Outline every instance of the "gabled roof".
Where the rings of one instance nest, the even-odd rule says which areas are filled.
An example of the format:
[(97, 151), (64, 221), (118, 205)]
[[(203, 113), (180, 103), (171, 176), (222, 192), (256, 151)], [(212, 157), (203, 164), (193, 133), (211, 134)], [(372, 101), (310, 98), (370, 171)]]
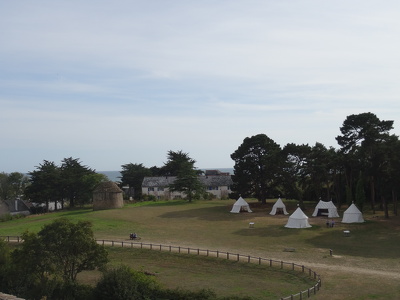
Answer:
[[(229, 186), (233, 184), (232, 180), (230, 175), (221, 175), (219, 176), (199, 176), (199, 178), (200, 182), (206, 186)], [(161, 177), (144, 177), (142, 184), (142, 187), (166, 187), (168, 186), (174, 182), (176, 178), (176, 176), (163, 176)]]
[(229, 186), (233, 184), (233, 182), (230, 175), (220, 175), (218, 176), (200, 176), (199, 178), (202, 183), (207, 186)]
[(171, 184), (175, 181), (176, 177), (177, 176), (163, 176), (161, 177), (144, 177), (142, 184), (143, 187), (165, 187)]

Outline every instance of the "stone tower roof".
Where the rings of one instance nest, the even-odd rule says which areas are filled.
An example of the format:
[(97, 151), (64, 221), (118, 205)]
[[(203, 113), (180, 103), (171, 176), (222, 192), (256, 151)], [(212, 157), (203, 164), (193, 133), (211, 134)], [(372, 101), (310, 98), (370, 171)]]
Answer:
[(106, 192), (111, 193), (120, 193), (124, 192), (117, 186), (117, 184), (111, 181), (105, 181), (107, 182), (102, 182), (95, 188), (94, 193), (102, 193)]

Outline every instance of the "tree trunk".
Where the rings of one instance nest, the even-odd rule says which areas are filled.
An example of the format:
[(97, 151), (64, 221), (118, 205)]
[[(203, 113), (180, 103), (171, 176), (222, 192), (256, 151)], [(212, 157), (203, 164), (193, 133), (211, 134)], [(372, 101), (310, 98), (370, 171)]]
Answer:
[(389, 218), (388, 207), (386, 200), (387, 199), (383, 196), (381, 196), (383, 207), (384, 211), (385, 219), (388, 219)]
[(371, 208), (373, 212), (374, 215), (375, 213), (375, 185), (374, 178), (375, 177), (371, 176), (370, 184), (371, 200)]
[(397, 213), (397, 196), (394, 188), (392, 186), (392, 194), (393, 208), (393, 212), (395, 216), (399, 215)]

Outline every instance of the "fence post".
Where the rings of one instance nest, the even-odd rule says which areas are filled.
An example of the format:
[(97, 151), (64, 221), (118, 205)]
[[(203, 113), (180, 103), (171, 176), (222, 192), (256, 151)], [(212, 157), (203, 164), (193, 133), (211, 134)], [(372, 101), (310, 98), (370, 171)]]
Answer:
[(258, 258), (259, 262), (259, 265), (261, 265), (261, 257)]
[(283, 269), (283, 261), (281, 261), (281, 269)]

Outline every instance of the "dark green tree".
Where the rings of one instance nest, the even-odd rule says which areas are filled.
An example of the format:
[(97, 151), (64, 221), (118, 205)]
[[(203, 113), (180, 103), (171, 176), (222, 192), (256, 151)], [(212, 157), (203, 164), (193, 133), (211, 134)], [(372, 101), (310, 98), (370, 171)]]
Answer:
[(398, 136), (392, 135), (386, 144), (383, 150), (385, 154), (385, 159), (386, 163), (383, 167), (383, 172), (382, 177), (386, 178), (386, 182), (390, 191), (393, 204), (393, 212), (396, 217), (398, 214), (398, 205), (397, 201), (398, 195), (400, 191), (400, 141)]
[(9, 277), (8, 275), (11, 268), (10, 254), (10, 250), (8, 246), (4, 240), (0, 238), (0, 291), (4, 291), (3, 292), (8, 290), (8, 285)]
[(86, 203), (90, 203), (92, 196), (93, 189), (105, 178), (98, 174), (93, 170), (86, 166), (82, 165), (78, 158), (71, 158), (64, 158), (61, 163), (60, 171), (62, 192), (63, 198), (70, 202), (69, 203), (70, 207), (73, 207), (77, 204), (82, 205)]
[(119, 266), (119, 267), (105, 271), (102, 277), (96, 286), (95, 293), (95, 299), (100, 300), (118, 299), (121, 300), (136, 300), (157, 299), (155, 295), (160, 288), (159, 284), (151, 277), (147, 276), (143, 272), (135, 271), (126, 266)]
[(336, 156), (337, 154), (334, 148), (327, 149), (323, 144), (317, 142), (311, 149), (310, 155), (308, 161), (307, 167), (310, 178), (310, 186), (313, 192), (313, 198), (316, 202), (319, 199), (324, 199), (324, 201), (328, 201), (332, 200), (333, 184), (334, 184), (335, 166)]
[(60, 278), (65, 282), (75, 282), (78, 274), (83, 271), (88, 270), (92, 270), (103, 267), (108, 262), (107, 253), (103, 246), (98, 245), (94, 237), (91, 223), (86, 221), (81, 221), (74, 223), (65, 218), (60, 218), (44, 226), (37, 234), (26, 232), (22, 235), (24, 242), (21, 248), (14, 250), (12, 254), (14, 262), (28, 274), (35, 274), (35, 277), (40, 281), (50, 278)]
[(196, 169), (194, 169), (192, 162), (181, 163), (181, 165), (175, 180), (169, 187), (169, 191), (176, 191), (183, 192), (186, 196), (188, 201), (191, 202), (195, 198), (199, 198), (204, 194), (205, 190), (205, 186), (200, 182), (198, 174)]
[(393, 127), (393, 121), (382, 121), (374, 114), (369, 112), (348, 116), (340, 129), (342, 135), (336, 137), (337, 142), (341, 147), (341, 151), (347, 156), (351, 156), (348, 160), (347, 172), (349, 172), (347, 184), (349, 188), (353, 189), (352, 178), (361, 171), (367, 176), (370, 188), (370, 192), (371, 208), (375, 213), (376, 182), (383, 165), (382, 157), (380, 149), (382, 146), (390, 137), (389, 132)]
[(136, 199), (142, 199), (142, 184), (144, 177), (152, 176), (152, 171), (141, 164), (136, 164), (130, 163), (128, 164), (122, 165), (121, 178), (122, 186), (129, 185), (129, 190), (128, 194)]
[(41, 299), (45, 296), (50, 299), (77, 299), (76, 297), (72, 297), (66, 295), (76, 295), (77, 291), (86, 290), (81, 288), (76, 280), (79, 273), (86, 270), (100, 269), (105, 266), (108, 261), (107, 252), (104, 247), (99, 245), (94, 238), (91, 223), (86, 221), (81, 221), (74, 223), (65, 218), (60, 218), (45, 226), (37, 233), (25, 232), (22, 236), (24, 241), (21, 247), (14, 250), (11, 254), (13, 268), (9, 275), (11, 279), (10, 290), (17, 295), (30, 299)]
[(8, 174), (3, 172), (1, 173), (0, 174), (0, 200), (7, 200), (11, 198), (11, 190), (8, 179)]
[[(167, 161), (161, 169), (161, 175), (164, 176), (177, 176), (182, 169), (187, 169), (187, 164), (191, 165), (194, 170), (194, 165), (196, 162), (194, 159), (190, 158), (189, 154), (184, 152), (181, 150), (175, 152), (175, 151), (170, 150), (167, 154)], [(198, 174), (199, 175), (203, 172), (200, 170), (196, 170), (197, 175)]]
[(198, 195), (203, 194), (205, 187), (201, 183), (199, 179), (199, 175), (203, 172), (201, 170), (197, 170), (194, 165), (196, 162), (194, 159), (190, 158), (189, 154), (184, 152), (181, 150), (176, 152), (171, 150), (167, 154), (168, 160), (161, 169), (164, 176), (176, 176), (175, 180), (169, 187), (170, 191), (177, 191), (182, 192), (186, 195), (189, 202), (190, 202)]
[(254, 136), (245, 138), (243, 142), (231, 156), (235, 163), (234, 167), (233, 184), (233, 189), (243, 196), (254, 196), (265, 205), (267, 196), (268, 191), (273, 190), (279, 186), (282, 180), (282, 171), (284, 167), (285, 160), (280, 146), (264, 134), (259, 134)]
[(363, 211), (363, 209), (366, 197), (365, 198), (364, 182), (362, 173), (360, 173), (359, 178), (357, 182), (356, 188), (355, 199), (356, 200), (355, 202), (356, 206), (361, 210), (359, 211)]
[(0, 199), (5, 200), (18, 198), (23, 195), (25, 187), (28, 185), (29, 180), (27, 176), (21, 173), (17, 172), (13, 172), (8, 174), (4, 173), (0, 173)]
[(43, 163), (36, 167), (36, 170), (29, 172), (29, 182), (30, 184), (26, 187), (25, 192), (26, 197), (32, 202), (42, 203), (46, 204), (47, 210), (49, 207), (49, 202), (57, 201), (61, 199), (61, 194), (62, 190), (61, 185), (61, 176), (59, 167), (54, 164), (56, 163), (45, 160)]
[(308, 171), (308, 161), (311, 151), (311, 147), (308, 145), (298, 145), (290, 143), (283, 148), (282, 152), (285, 159), (285, 162), (283, 170), (283, 179), (282, 186), (283, 192), (287, 198), (291, 198), (296, 199), (300, 202), (300, 206), (304, 208), (303, 202), (305, 193), (308, 187), (310, 181)]

